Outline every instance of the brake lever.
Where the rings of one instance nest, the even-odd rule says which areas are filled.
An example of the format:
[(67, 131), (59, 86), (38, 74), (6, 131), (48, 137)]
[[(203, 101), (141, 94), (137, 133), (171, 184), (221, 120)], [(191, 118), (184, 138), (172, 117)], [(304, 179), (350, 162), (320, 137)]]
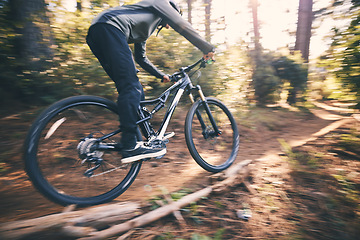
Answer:
[(175, 73), (174, 75), (168, 76), (170, 77), (170, 81), (173, 82), (177, 82), (178, 80), (177, 76)]
[(176, 82), (181, 79), (181, 73), (179, 72), (174, 73), (173, 75), (169, 75), (170, 81), (172, 82)]

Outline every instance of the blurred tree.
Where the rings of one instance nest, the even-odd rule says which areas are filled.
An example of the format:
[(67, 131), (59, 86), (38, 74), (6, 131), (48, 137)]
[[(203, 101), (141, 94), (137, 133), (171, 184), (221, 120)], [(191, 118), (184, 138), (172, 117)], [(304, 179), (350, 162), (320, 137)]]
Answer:
[(258, 0), (250, 0), (250, 4), (252, 15), (253, 28), (254, 38), (253, 39), (255, 52), (258, 53), (261, 51), (260, 39), (260, 35), (258, 17)]
[(299, 3), (298, 18), (296, 35), (295, 50), (296, 50), (300, 51), (305, 62), (308, 62), (309, 58), (309, 50), (311, 35), (311, 30), (313, 18), (312, 5), (313, 7), (313, 0), (299, 0)]
[(17, 36), (16, 32), (14, 31), (13, 24), (9, 15), (10, 10), (7, 0), (0, 0), (0, 80), (0, 113), (7, 109), (6, 105), (7, 106), (15, 107), (13, 101), (15, 99), (19, 97), (19, 92), (16, 86), (18, 82), (18, 79), (16, 75), (17, 64), (15, 56), (14, 44), (14, 40)]
[(88, 9), (89, 8), (91, 3), (90, 4), (90, 0), (77, 0), (76, 3), (76, 7), (77, 11), (81, 11), (80, 12), (84, 10), (84, 9)]
[(272, 65), (276, 71), (276, 75), (281, 79), (289, 82), (289, 93), (286, 101), (290, 104), (295, 104), (297, 101), (298, 96), (299, 98), (299, 93), (304, 91), (306, 89), (307, 81), (307, 70), (304, 64), (295, 61), (286, 56), (276, 57), (272, 62)]
[(258, 7), (259, 5), (257, 0), (250, 0), (249, 5), (251, 9), (252, 14), (253, 30), (253, 44), (254, 48), (250, 53), (252, 57), (253, 61), (253, 70), (252, 83), (254, 88), (256, 104), (259, 106), (263, 106), (269, 103), (273, 103), (276, 99), (274, 94), (279, 87), (280, 83), (279, 78), (275, 76), (275, 72), (272, 66), (271, 67), (271, 62), (267, 55), (262, 53), (263, 49), (260, 43), (260, 35), (258, 17)]
[(264, 106), (268, 104), (276, 103), (279, 98), (279, 94), (278, 90), (280, 89), (281, 85), (281, 80), (276, 74), (274, 69), (271, 65), (271, 62), (268, 60), (266, 55), (264, 55), (259, 57), (256, 68), (253, 73), (253, 85), (255, 92), (256, 104), (259, 106)]
[(205, 39), (210, 42), (211, 40), (211, 12), (212, 0), (204, 0), (205, 10)]
[(336, 5), (331, 5), (334, 7), (339, 7), (344, 10), (344, 6), (348, 6), (346, 12), (341, 12), (341, 16), (337, 18), (350, 20), (348, 25), (343, 28), (334, 28), (331, 47), (327, 52), (328, 53), (320, 58), (324, 61), (325, 59), (325, 65), (327, 69), (334, 73), (338, 80), (340, 80), (344, 89), (348, 89), (355, 94), (355, 96), (357, 103), (356, 107), (360, 109), (360, 0), (343, 0), (341, 1), (336, 1)]
[(191, 25), (192, 23), (192, 4), (193, 0), (187, 0), (187, 5), (188, 17), (188, 21)]
[[(48, 104), (65, 97), (78, 94), (92, 94), (112, 98), (116, 95), (114, 84), (104, 71), (86, 44), (85, 38), (92, 19), (100, 12), (107, 8), (120, 4), (130, 4), (139, 0), (81, 0), (73, 1), (73, 8), (67, 9), (64, 4), (65, 0), (0, 0), (0, 108), (2, 112), (7, 105), (13, 107), (16, 101), (24, 103), (27, 108), (31, 105)], [(225, 57), (229, 54), (219, 50), (217, 64), (207, 67), (203, 72), (202, 77), (198, 79), (207, 95), (222, 95), (229, 99), (234, 99), (234, 88), (238, 93), (240, 88), (248, 90), (249, 77), (251, 73), (248, 61), (243, 59), (247, 52), (245, 47), (236, 51), (232, 48), (232, 60)], [(180, 67), (191, 63), (200, 58), (203, 54), (193, 46), (189, 42), (171, 29), (162, 31), (158, 37), (152, 36), (147, 45), (147, 54), (150, 60), (166, 73), (171, 74)], [(38, 52), (39, 56), (28, 58), (36, 63), (44, 60), (44, 64), (37, 69), (28, 67), (26, 59), (22, 60), (19, 54), (26, 54), (18, 47), (25, 36), (39, 36), (34, 41), (34, 45), (47, 48)], [(141, 70), (139, 77), (144, 86), (147, 96), (153, 96), (168, 86)], [(38, 17), (21, 19), (24, 23), (15, 20), (16, 14), (21, 14), (21, 9), (31, 3), (38, 3), (38, 13), (30, 15)], [(30, 26), (36, 29), (32, 35), (21, 31), (28, 20)], [(204, 14), (203, 4), (197, 13)], [(17, 10), (15, 1), (21, 4)], [(49, 54), (39, 54), (48, 50)], [(241, 57), (237, 57), (238, 51)], [(202, 0), (197, 3), (204, 3)], [(185, 0), (181, 3), (186, 4)], [(243, 97), (242, 101), (247, 98)], [(194, 4), (194, 0), (190, 2)]]
[(53, 43), (53, 38), (49, 18), (48, 18), (46, 5), (44, 0), (9, 0), (10, 11), (9, 13), (15, 27), (18, 37), (15, 48), (17, 51), (18, 61), (21, 60), (27, 70), (42, 70), (46, 69), (47, 63), (52, 61), (54, 54), (52, 47)]
[(283, 56), (278, 56), (273, 53), (266, 53), (264, 52), (260, 42), (260, 35), (258, 17), (258, 0), (250, 0), (249, 5), (251, 9), (253, 20), (253, 33), (254, 31), (253, 44), (254, 48), (250, 53), (253, 60), (253, 71), (252, 82), (255, 92), (255, 98), (258, 106), (263, 106), (267, 104), (277, 102), (280, 98), (280, 93), (285, 81), (289, 82), (289, 92), (287, 100), (288, 104), (294, 104), (298, 98), (298, 94), (300, 91), (305, 89), (307, 80), (307, 72), (302, 65), (287, 57)]
[(82, 1), (81, 0), (77, 0), (76, 2), (76, 6), (77, 10), (81, 12), (83, 8), (82, 5)]

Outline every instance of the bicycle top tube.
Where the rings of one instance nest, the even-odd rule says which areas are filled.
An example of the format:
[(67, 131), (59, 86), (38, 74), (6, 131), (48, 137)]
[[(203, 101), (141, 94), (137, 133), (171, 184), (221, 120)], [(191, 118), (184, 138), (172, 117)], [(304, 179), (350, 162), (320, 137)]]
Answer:
[(182, 87), (183, 83), (184, 82), (180, 80), (180, 81), (175, 82), (172, 86), (167, 89), (157, 98), (156, 99), (144, 100), (140, 102), (140, 105), (150, 105), (157, 104), (159, 102), (166, 102), (167, 99), (171, 92), (172, 92)]
[(183, 67), (179, 69), (179, 72), (177, 72), (170, 76), (171, 81), (177, 82), (175, 81), (177, 81), (186, 75), (184, 74), (188, 72), (189, 72), (198, 65), (200, 64), (200, 68), (205, 68), (206, 66), (206, 64), (211, 64), (209, 63), (216, 61), (214, 60), (207, 61), (203, 58), (200, 59), (194, 63), (186, 67)]
[(170, 76), (171, 81), (175, 83), (161, 94), (158, 98), (149, 100), (144, 100), (140, 102), (140, 105), (144, 106), (145, 105), (153, 105), (161, 102), (165, 103), (170, 93), (176, 90), (181, 88), (185, 88), (191, 81), (189, 77), (186, 73), (189, 72), (198, 65), (201, 64), (199, 68), (205, 68), (207, 61), (203, 58), (202, 58), (200, 59), (194, 63), (186, 67), (179, 68), (179, 72), (175, 72), (174, 74)]

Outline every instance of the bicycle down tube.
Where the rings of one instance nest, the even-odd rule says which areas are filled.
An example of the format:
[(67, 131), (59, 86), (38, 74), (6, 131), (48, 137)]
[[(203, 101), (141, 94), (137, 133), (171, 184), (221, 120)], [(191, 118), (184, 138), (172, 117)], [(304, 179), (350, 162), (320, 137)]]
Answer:
[[(139, 111), (140, 115), (140, 119), (137, 123), (146, 131), (146, 137), (150, 137), (153, 132), (151, 128), (147, 122), (147, 120), (151, 119), (152, 115), (163, 107), (171, 92), (177, 91), (168, 109), (165, 114), (164, 118), (160, 127), (158, 131), (157, 139), (161, 140), (164, 136), (166, 130), (177, 105), (184, 92), (186, 87), (191, 84), (191, 80), (186, 73), (185, 76), (169, 88), (158, 98), (154, 100), (149, 100), (141, 101)], [(148, 112), (149, 116), (145, 116), (143, 107), (147, 105), (156, 104), (156, 105), (152, 111)]]

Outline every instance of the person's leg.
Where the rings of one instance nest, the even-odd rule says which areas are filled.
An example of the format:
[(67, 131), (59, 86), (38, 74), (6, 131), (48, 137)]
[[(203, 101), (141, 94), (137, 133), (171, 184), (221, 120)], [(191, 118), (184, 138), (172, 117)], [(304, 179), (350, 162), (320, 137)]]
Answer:
[(136, 74), (136, 70), (131, 51), (128, 45), (124, 34), (119, 30), (111, 25), (103, 24), (97, 24), (90, 28), (87, 38), (87, 42), (94, 54), (96, 56), (106, 72), (115, 83), (119, 94), (118, 101), (118, 110), (119, 118), (122, 130), (122, 144), (124, 149), (122, 152), (123, 158), (121, 162), (128, 163), (142, 159), (160, 156), (166, 154), (166, 148), (157, 149), (144, 146), (140, 144), (136, 146), (136, 137), (137, 127), (136, 122), (138, 118), (137, 112), (140, 104), (140, 100), (144, 98), (143, 90)]
[(128, 45), (124, 34), (119, 29), (107, 24), (98, 24), (91, 27), (87, 38), (87, 42), (94, 54), (99, 60), (104, 69), (113, 81), (115, 82), (118, 93), (118, 110), (119, 118), (122, 130), (122, 143), (124, 147), (128, 149), (133, 148), (136, 144), (136, 133), (137, 129), (136, 122), (138, 119), (137, 111), (143, 94), (143, 90), (136, 74), (136, 70), (131, 51)]

